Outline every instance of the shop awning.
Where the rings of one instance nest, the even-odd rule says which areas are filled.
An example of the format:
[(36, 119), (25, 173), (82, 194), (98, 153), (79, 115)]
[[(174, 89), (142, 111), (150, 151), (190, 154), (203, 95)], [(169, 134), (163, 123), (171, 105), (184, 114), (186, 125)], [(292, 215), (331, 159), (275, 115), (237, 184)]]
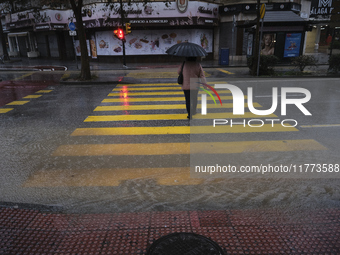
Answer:
[(295, 13), (291, 11), (267, 11), (265, 14), (264, 18), (264, 22), (304, 22), (302, 23), (307, 22)]
[[(300, 26), (308, 23), (308, 22), (292, 11), (266, 11), (264, 18), (264, 25), (275, 26), (280, 26), (284, 25), (289, 26)], [(238, 27), (251, 27), (255, 25), (256, 25), (256, 19), (249, 22), (242, 24), (238, 25)]]
[(16, 33), (8, 33), (8, 37), (23, 36), (27, 36), (28, 34), (28, 32), (18, 32)]

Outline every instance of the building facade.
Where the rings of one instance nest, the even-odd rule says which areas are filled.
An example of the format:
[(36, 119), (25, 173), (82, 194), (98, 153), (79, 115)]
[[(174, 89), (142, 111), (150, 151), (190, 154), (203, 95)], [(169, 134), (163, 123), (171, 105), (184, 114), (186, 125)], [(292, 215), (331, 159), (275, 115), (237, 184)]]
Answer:
[[(208, 58), (213, 58), (216, 45), (214, 45), (218, 22), (218, 11), (219, 5), (205, 2), (182, 0), (177, 0), (173, 2), (151, 2), (147, 4), (141, 2), (129, 4), (124, 3), (123, 8), (126, 14), (124, 18), (120, 17), (120, 3), (94, 3), (83, 6), (83, 22), (85, 26), (89, 56), (93, 59), (104, 59), (122, 56), (122, 41), (114, 37), (113, 30), (123, 26), (127, 23), (131, 24), (131, 33), (126, 35), (126, 55), (141, 60), (148, 60), (148, 56), (167, 59), (166, 49), (177, 43), (187, 41), (199, 44), (209, 53)], [(72, 10), (58, 10), (47, 9), (38, 11), (28, 10), (6, 16), (5, 32), (7, 36), (10, 56), (32, 57), (73, 58), (75, 54), (80, 55), (79, 42), (77, 36), (71, 36), (69, 24), (73, 23), (77, 26)]]
[[(103, 2), (89, 3), (83, 7), (83, 22), (85, 26), (89, 56), (93, 59), (119, 61), (122, 55), (122, 42), (114, 36), (113, 31), (119, 27), (124, 28), (125, 23), (130, 23), (132, 32), (126, 35), (126, 56), (133, 61), (168, 61), (172, 58), (165, 53), (168, 48), (177, 43), (187, 41), (199, 44), (208, 52), (208, 59), (218, 59), (221, 49), (228, 48), (231, 60), (241, 60), (253, 54), (254, 48), (257, 0), (244, 0), (238, 1), (228, 0), (216, 2), (179, 0), (168, 2), (142, 2), (122, 3), (125, 14), (122, 20), (119, 3), (108, 4)], [(262, 53), (276, 55), (283, 61), (293, 57), (312, 52), (324, 52), (329, 46), (330, 35), (339, 40), (337, 27), (331, 25), (331, 15), (336, 7), (337, 0), (305, 0), (279, 1), (266, 1), (266, 11), (263, 21)], [(66, 59), (73, 59), (75, 55), (80, 56), (80, 49), (78, 39), (74, 32), (70, 33), (70, 24), (77, 26), (72, 10), (68, 9), (32, 9), (3, 16), (2, 22), (7, 41), (10, 56), (23, 57), (40, 57)]]

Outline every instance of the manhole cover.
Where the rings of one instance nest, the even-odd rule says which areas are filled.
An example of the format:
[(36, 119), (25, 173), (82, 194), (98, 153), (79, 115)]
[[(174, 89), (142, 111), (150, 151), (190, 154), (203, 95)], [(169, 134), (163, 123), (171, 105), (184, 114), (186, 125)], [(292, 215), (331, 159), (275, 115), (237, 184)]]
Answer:
[(209, 239), (203, 236), (197, 234), (191, 233), (174, 233), (162, 237), (154, 242), (150, 247), (146, 255), (207, 255), (222, 255), (224, 254), (221, 248), (216, 243)]

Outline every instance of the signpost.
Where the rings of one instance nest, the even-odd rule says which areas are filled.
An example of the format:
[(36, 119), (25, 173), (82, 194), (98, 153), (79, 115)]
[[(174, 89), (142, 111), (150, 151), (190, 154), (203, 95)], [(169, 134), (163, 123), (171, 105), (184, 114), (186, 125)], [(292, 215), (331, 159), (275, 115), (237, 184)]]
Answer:
[(71, 21), (68, 25), (70, 30), (69, 33), (70, 37), (71, 35), (73, 40), (73, 45), (75, 52), (75, 59), (77, 68), (78, 70), (78, 65), (77, 56), (75, 44), (74, 37), (75, 36), (77, 35), (76, 30), (75, 32), (76, 27), (74, 23), (72, 22)]
[(76, 36), (77, 34), (77, 32), (75, 31), (69, 31), (69, 35), (72, 36)]
[(72, 22), (71, 21), (68, 25), (70, 30), (73, 31), (75, 31), (75, 27), (76, 28), (74, 23)]
[(234, 52), (234, 45), (235, 35), (236, 19), (236, 15), (233, 15), (233, 19), (232, 34), (232, 45), (231, 49), (230, 53), (231, 51), (231, 55), (232, 59), (231, 59), (232, 64), (234, 64), (234, 53), (236, 56), (236, 49)]
[[(260, 13), (260, 17), (262, 21), (261, 22), (260, 39), (258, 40), (262, 40), (263, 34), (263, 25), (265, 13), (266, 5), (264, 4), (261, 5)], [(261, 52), (261, 43), (259, 43), (258, 56), (257, 72), (257, 76), (259, 76), (260, 59), (261, 55), (260, 56)]]

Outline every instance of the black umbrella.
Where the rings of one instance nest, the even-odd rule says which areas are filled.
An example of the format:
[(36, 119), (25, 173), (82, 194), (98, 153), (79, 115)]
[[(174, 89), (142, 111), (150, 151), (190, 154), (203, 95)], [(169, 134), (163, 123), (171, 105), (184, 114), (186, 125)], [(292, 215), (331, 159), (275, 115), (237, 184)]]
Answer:
[(172, 46), (165, 52), (168, 53), (170, 55), (186, 57), (199, 57), (206, 56), (207, 54), (207, 52), (200, 46), (196, 44), (187, 42), (183, 42)]

